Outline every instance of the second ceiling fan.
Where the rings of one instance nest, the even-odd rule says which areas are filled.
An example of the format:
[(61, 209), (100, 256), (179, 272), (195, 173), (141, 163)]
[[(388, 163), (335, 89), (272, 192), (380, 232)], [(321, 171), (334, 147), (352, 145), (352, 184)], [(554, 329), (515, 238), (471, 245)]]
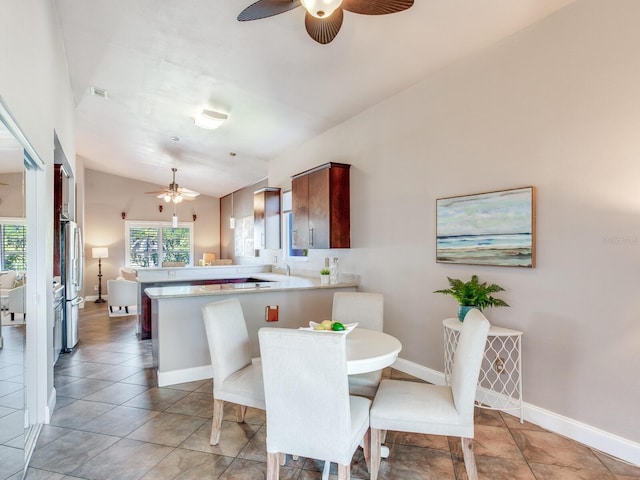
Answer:
[(381, 15), (399, 12), (410, 8), (415, 0), (259, 0), (243, 10), (238, 16), (238, 21), (247, 21), (265, 18), (286, 12), (302, 5), (306, 8), (305, 21), (305, 27), (310, 37), (320, 44), (328, 44), (335, 38), (341, 27), (343, 20), (343, 11), (367, 15)]

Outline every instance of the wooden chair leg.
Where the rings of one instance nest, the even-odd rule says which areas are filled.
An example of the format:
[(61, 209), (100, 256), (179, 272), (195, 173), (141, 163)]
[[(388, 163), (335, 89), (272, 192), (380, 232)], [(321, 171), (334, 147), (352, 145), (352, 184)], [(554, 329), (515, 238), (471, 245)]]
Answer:
[(212, 427), (210, 439), (210, 445), (216, 445), (219, 443), (221, 426), (222, 422), (224, 406), (224, 401), (216, 399), (214, 399)]
[(125, 306), (125, 312), (128, 314), (129, 313), (128, 306)]
[(371, 430), (369, 427), (365, 433), (364, 437), (363, 450), (364, 457), (367, 469), (370, 472), (371, 447)]
[(469, 480), (478, 480), (478, 476), (477, 471), (473, 449), (473, 438), (461, 438), (462, 444), (463, 457), (466, 471)]
[(275, 453), (267, 452), (267, 471), (266, 480), (279, 480), (279, 454)]
[(370, 480), (377, 480), (380, 465), (381, 461), (380, 449), (381, 445), (381, 439), (382, 431), (378, 429), (370, 428), (370, 457), (369, 466)]
[(243, 405), (237, 405), (236, 415), (236, 419), (238, 423), (244, 423), (244, 421), (247, 409), (247, 406)]
[(338, 464), (338, 480), (350, 480), (350, 464), (345, 465), (341, 464)]

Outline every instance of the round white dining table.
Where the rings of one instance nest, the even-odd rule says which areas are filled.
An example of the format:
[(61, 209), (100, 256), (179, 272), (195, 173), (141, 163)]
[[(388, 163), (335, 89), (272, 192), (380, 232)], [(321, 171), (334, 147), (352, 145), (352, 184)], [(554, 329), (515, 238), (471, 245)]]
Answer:
[(365, 373), (380, 370), (393, 364), (402, 348), (400, 341), (391, 335), (378, 331), (370, 330), (357, 327), (347, 333), (346, 345), (347, 371), (349, 375)]

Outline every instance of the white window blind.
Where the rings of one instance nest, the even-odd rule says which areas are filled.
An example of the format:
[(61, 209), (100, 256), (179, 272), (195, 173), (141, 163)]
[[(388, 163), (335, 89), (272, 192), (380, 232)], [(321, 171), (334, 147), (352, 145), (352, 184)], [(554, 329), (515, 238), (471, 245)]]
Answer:
[(126, 249), (127, 266), (138, 267), (156, 267), (161, 266), (163, 262), (183, 262), (187, 265), (192, 265), (193, 251), (193, 229), (191, 223), (180, 223), (177, 228), (172, 228), (170, 223), (144, 222), (125, 222)]
[(26, 253), (26, 225), (23, 223), (14, 223), (11, 221), (0, 223), (0, 266), (1, 270), (26, 270), (27, 267), (26, 262), (27, 258)]

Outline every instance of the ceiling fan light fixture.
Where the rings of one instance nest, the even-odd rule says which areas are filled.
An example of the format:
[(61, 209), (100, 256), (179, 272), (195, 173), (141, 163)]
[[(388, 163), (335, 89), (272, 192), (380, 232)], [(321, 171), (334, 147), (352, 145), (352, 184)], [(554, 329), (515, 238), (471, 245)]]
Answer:
[(330, 16), (335, 10), (341, 6), (343, 0), (301, 0), (302, 5), (309, 13), (311, 15), (317, 18), (326, 18)]
[(182, 202), (183, 198), (182, 195), (178, 194), (176, 195), (175, 195), (173, 199), (174, 203), (178, 203)]
[(163, 196), (165, 202), (167, 203), (171, 202), (172, 198), (171, 199), (171, 195), (167, 194), (165, 196), (164, 194), (164, 198)]
[(203, 109), (194, 119), (195, 125), (201, 128), (211, 130), (217, 129), (220, 126), (228, 119), (228, 115), (224, 113), (206, 109)]

